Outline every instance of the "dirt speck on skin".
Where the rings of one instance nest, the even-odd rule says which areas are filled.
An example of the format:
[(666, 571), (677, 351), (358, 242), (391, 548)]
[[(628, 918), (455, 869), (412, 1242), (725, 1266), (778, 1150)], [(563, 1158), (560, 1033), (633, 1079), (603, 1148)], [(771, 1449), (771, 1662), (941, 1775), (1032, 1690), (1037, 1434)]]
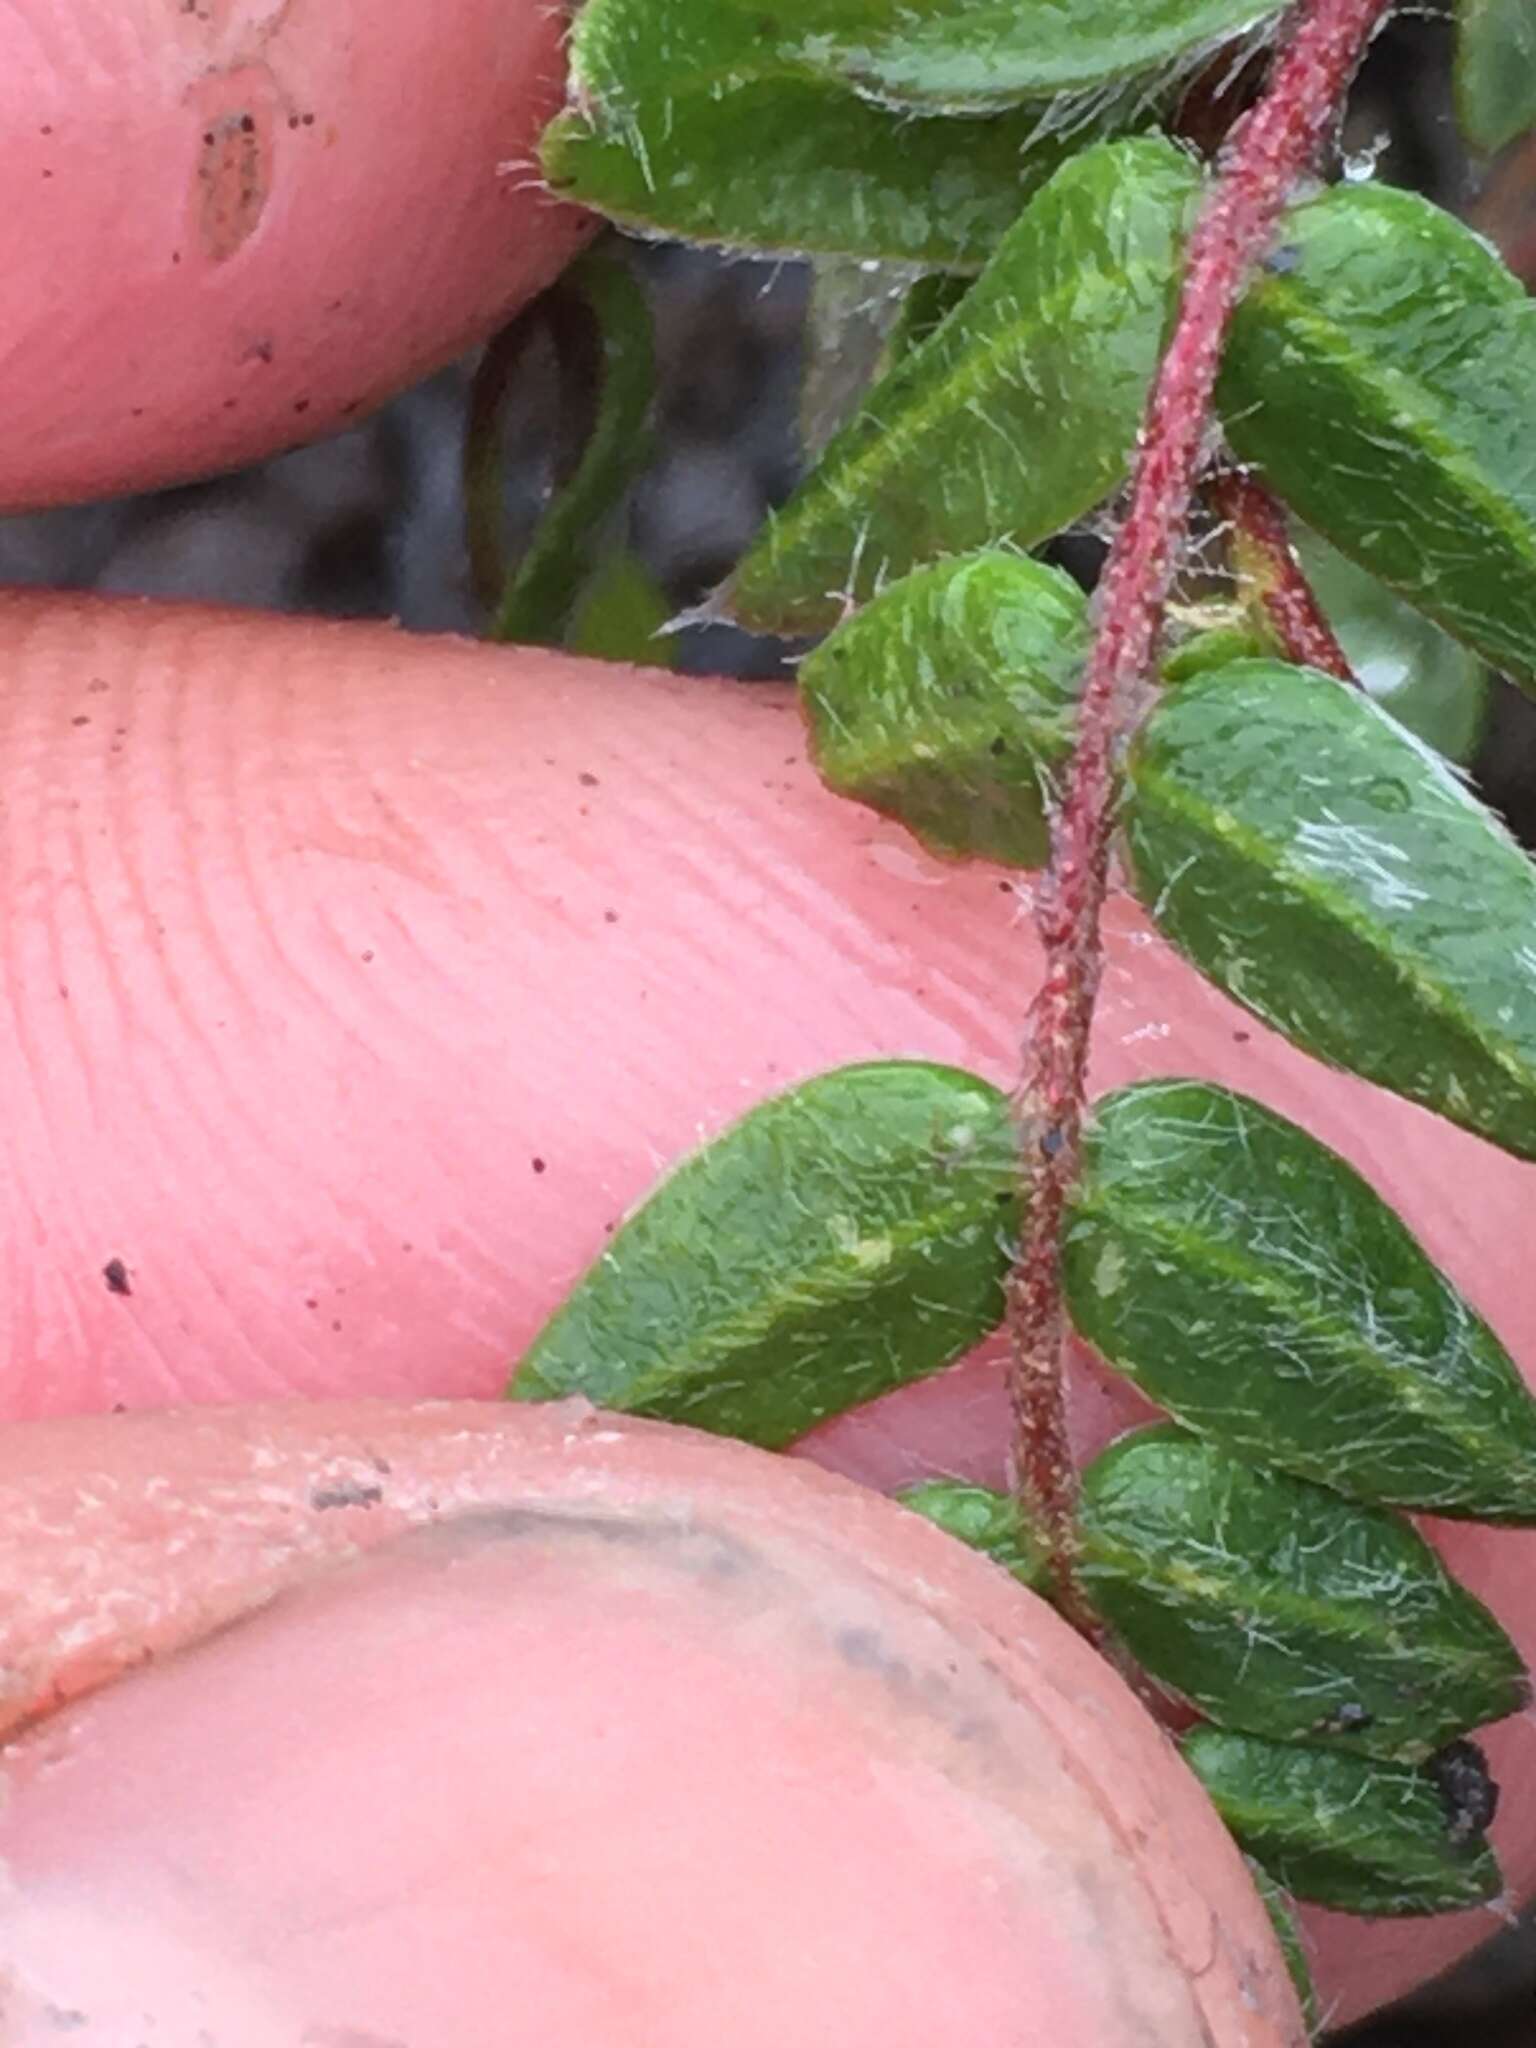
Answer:
[(311, 1508), (318, 1512), (354, 1507), (369, 1508), (379, 1504), (383, 1498), (383, 1487), (375, 1482), (345, 1478), (319, 1484), (312, 1488), (309, 1499)]
[(102, 1274), (109, 1292), (124, 1297), (132, 1296), (132, 1287), (130, 1277), (124, 1261), (121, 1257), (114, 1256), (105, 1263), (102, 1269)]
[(260, 122), (248, 109), (221, 114), (201, 131), (196, 172), (196, 209), (202, 246), (213, 262), (226, 261), (250, 238), (261, 218), (269, 193), (269, 169), (266, 142)]

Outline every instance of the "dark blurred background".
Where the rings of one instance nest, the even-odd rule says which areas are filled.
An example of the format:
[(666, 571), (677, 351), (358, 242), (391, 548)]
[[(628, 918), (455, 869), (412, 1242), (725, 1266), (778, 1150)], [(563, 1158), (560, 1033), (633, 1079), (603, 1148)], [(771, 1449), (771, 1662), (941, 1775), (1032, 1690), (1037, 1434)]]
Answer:
[[(461, 473), (466, 404), (475, 368), (473, 358), (444, 371), (347, 435), (236, 474), (139, 498), (0, 520), (0, 582), (212, 600), (341, 617), (392, 617), (410, 630), (480, 632), (486, 623), (470, 586)], [(799, 460), (798, 416), (809, 277), (803, 265), (732, 260), (679, 247), (633, 244), (633, 259), (651, 297), (660, 360), (654, 455), (627, 507), (630, 546), (677, 611), (697, 604), (724, 575), (772, 506), (793, 487)], [(1474, 222), (1536, 287), (1536, 143), (1515, 146), (1491, 168), (1467, 161), (1450, 112), (1450, 32), (1441, 16), (1402, 14), (1376, 43), (1354, 94), (1344, 148), (1390, 182), (1415, 188)], [(1333, 2048), (1536, 2048), (1536, 1926), (1505, 1931), (1456, 1975), (1367, 2026), (1333, 2038)], [(555, 389), (553, 364), (530, 348), (505, 410), (506, 534), (514, 548), (534, 524), (547, 483)], [(1529, 846), (1536, 846), (1536, 704), (1499, 682), (1474, 771), (1480, 786)], [(786, 674), (784, 648), (720, 624), (700, 624), (677, 635), (676, 662), (685, 670), (755, 679)]]

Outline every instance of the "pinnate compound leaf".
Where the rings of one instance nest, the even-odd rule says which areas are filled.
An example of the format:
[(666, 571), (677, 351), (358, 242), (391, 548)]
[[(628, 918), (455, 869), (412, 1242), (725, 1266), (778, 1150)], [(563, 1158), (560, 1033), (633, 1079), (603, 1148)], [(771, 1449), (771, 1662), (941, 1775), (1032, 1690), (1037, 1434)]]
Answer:
[(1276, 662), (1249, 661), (1197, 675), (1164, 694), (1129, 753), (1126, 831), (1134, 888), (1162, 931), (1211, 980), (1314, 1056), (1370, 1079), (1527, 1158), (1536, 1158), (1536, 867), (1439, 758), (1360, 692), (1319, 674)]
[(1488, 1902), (1503, 1892), (1502, 1874), (1481, 1829), (1453, 1811), (1431, 1765), (1395, 1764), (1203, 1726), (1183, 1738), (1182, 1752), (1240, 1846), (1296, 1898), (1358, 1914), (1377, 1916), (1427, 1915)]
[(607, 1408), (689, 1424), (771, 1447), (783, 1446), (825, 1418), (938, 1369), (965, 1351), (1002, 1318), (1004, 1280), (1017, 1227), (1013, 1131), (1004, 1095), (974, 1074), (922, 1062), (889, 1061), (839, 1068), (762, 1104), (676, 1168), (634, 1213), (534, 1341), (508, 1390), (519, 1401), (581, 1395)]
[[(570, 53), (571, 104), (543, 131), (540, 167), (551, 189), (640, 232), (770, 253), (841, 255), (942, 269), (978, 270), (1032, 191), (1083, 143), (1083, 132), (1057, 127), (1031, 107), (984, 118), (911, 117), (871, 103), (827, 71), (790, 61), (752, 11), (710, 0), (587, 0), (573, 26)], [(1110, 134), (1145, 121), (1139, 99), (1097, 110), (1092, 126)]]
[(1089, 510), (1121, 484), (1174, 307), (1183, 243), (1202, 185), (1196, 165), (1166, 140), (1136, 138), (1086, 149), (1049, 180), (1004, 239), (985, 273), (929, 338), (898, 361), (746, 556), (724, 594), (727, 607), (743, 623), (763, 629), (822, 631), (907, 569), (938, 557), (1005, 542), (1032, 547)]
[(1387, 586), (1314, 535), (1302, 529), (1293, 536), (1299, 560), (1359, 683), (1386, 712), (1448, 759), (1465, 765), (1475, 752), (1486, 717), (1489, 677), (1483, 660), (1414, 609)]
[(1320, 534), (1457, 637), (1529, 686), (1536, 678), (1536, 304), (1484, 240), (1422, 197), (1384, 186), (1346, 183), (1291, 211), (1278, 249), (1236, 310), (1217, 395), (1231, 443)]
[(1494, 1333), (1430, 1260), (1398, 1217), (1353, 1168), (1298, 1126), (1246, 1096), (1200, 1081), (1157, 1080), (1112, 1093), (1095, 1104), (1066, 1231), (1062, 1277), (1073, 1324), (1091, 1344), (1180, 1422), (1254, 1462), (1280, 1467), (1359, 1499), (1499, 1522), (1536, 1523), (1536, 1402)]
[(1430, 1546), (1401, 1514), (1353, 1502), (1282, 1471), (1262, 1470), (1178, 1428), (1157, 1427), (1124, 1437), (1099, 1456), (1083, 1477), (1080, 1574), (1091, 1601), (1146, 1670), (1221, 1725), (1284, 1740), (1314, 1741), (1389, 1760), (1422, 1761), (1453, 1737), (1519, 1710), (1529, 1697), (1523, 1658), (1490, 1612), (1451, 1578)]
[(1475, 148), (1493, 153), (1536, 124), (1536, 12), (1528, 0), (1458, 0), (1454, 73), (1457, 114), (1463, 132)]
[(1050, 1576), (1042, 1549), (1028, 1526), (1021, 1505), (1012, 1497), (988, 1488), (955, 1480), (931, 1479), (900, 1490), (895, 1497), (901, 1504), (931, 1521), (958, 1540), (988, 1556), (1031, 1590), (1044, 1591)]
[(1146, 72), (1199, 59), (1224, 38), (1245, 32), (1278, 12), (1273, 0), (1029, 0), (709, 0), (712, 6), (750, 21), (787, 67), (832, 76), (879, 101), (908, 107), (976, 112), (1108, 85)]
[(1088, 640), (1085, 599), (1069, 576), (1027, 558), (994, 549), (952, 559), (915, 571), (883, 592), (830, 635), (801, 665), (800, 682), (816, 765), (829, 787), (904, 822), (929, 848), (947, 855), (975, 855), (1025, 867), (1043, 865), (1050, 845), (1046, 809), (1054, 777), (1071, 755), (1078, 689)]

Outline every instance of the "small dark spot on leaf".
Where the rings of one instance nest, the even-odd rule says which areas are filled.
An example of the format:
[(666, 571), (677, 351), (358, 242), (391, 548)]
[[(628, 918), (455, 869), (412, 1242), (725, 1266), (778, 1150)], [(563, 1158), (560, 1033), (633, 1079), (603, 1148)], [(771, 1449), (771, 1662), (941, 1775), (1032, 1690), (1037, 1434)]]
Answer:
[(126, 1297), (131, 1295), (132, 1289), (129, 1274), (122, 1257), (114, 1256), (108, 1260), (101, 1270), (109, 1292)]
[(989, 753), (995, 757), (1001, 757), (1007, 753), (1007, 743), (1004, 737), (998, 736), (989, 743)]

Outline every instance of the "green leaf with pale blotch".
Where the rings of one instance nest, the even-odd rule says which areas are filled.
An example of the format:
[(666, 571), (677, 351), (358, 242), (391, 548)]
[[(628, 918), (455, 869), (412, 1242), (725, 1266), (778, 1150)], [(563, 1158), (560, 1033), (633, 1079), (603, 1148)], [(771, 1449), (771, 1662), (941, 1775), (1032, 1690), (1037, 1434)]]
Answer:
[(1278, 662), (1251, 661), (1200, 674), (1164, 694), (1129, 752), (1126, 836), (1135, 890), (1167, 937), (1211, 980), (1307, 1051), (1414, 1100), (1523, 1157), (1536, 1158), (1536, 868), (1444, 763), (1358, 690)]
[[(707, 0), (587, 0), (572, 26), (569, 107), (543, 131), (541, 167), (551, 189), (640, 232), (770, 253), (842, 255), (935, 268), (979, 269), (1029, 195), (1084, 142), (1083, 126), (1056, 126), (1033, 107), (986, 118), (910, 117), (870, 103), (832, 75), (789, 62), (770, 36), (755, 35), (752, 19)], [(1089, 131), (1112, 134), (1148, 118), (1139, 96), (1095, 111)]]
[(1502, 1874), (1481, 1830), (1453, 1819), (1430, 1767), (1395, 1764), (1202, 1726), (1183, 1738), (1183, 1754), (1239, 1844), (1297, 1899), (1371, 1916), (1426, 1915), (1495, 1900), (1503, 1890)]
[(1117, 488), (1126, 475), (1143, 407), (1174, 309), (1184, 236), (1202, 186), (1197, 167), (1170, 143), (1147, 137), (1089, 148), (1054, 176), (1003, 240), (985, 274), (936, 330), (871, 390), (860, 413), (832, 440), (821, 461), (747, 555), (724, 593), (728, 610), (752, 627), (815, 631), (835, 625), (848, 607), (921, 562), (1002, 541), (1030, 547), (1072, 522)]
[(1396, 1215), (1352, 1168), (1301, 1128), (1246, 1096), (1203, 1082), (1166, 1079), (1108, 1094), (1094, 1106), (1066, 1229), (1063, 1276), (1072, 1323), (1091, 1344), (1179, 1421), (1258, 1463), (1273, 1464), (1360, 1499), (1494, 1521), (1536, 1523), (1536, 1402), (1494, 1333), (1428, 1258)]
[(1434, 1551), (1401, 1514), (1352, 1501), (1284, 1472), (1260, 1469), (1178, 1428), (1157, 1427), (1120, 1439), (1083, 1475), (1080, 1576), (1091, 1601), (1145, 1669), (1220, 1725), (1284, 1740), (1318, 1741), (1387, 1760), (1422, 1761), (1451, 1738), (1519, 1710), (1529, 1699), (1524, 1660), (1491, 1612), (1450, 1577)]
[(1536, 126), (1536, 11), (1529, 0), (1457, 0), (1454, 76), (1457, 116), (1465, 135), (1475, 148), (1489, 152), (1499, 150), (1519, 135)]
[(1268, 1915), (1295, 1991), (1309, 2035), (1315, 2032), (1319, 2024), (1316, 1994), (1302, 1933), (1291, 1896), (1254, 1857), (1244, 1856), (1251, 1878)]
[(837, 1068), (761, 1105), (677, 1167), (630, 1218), (531, 1345), (509, 1391), (519, 1401), (580, 1395), (608, 1408), (680, 1422), (772, 1447), (785, 1445), (820, 1421), (952, 1362), (1002, 1319), (1004, 1279), (1017, 1230), (1013, 1132), (1005, 1097), (977, 1076), (936, 1064), (894, 1061)]
[(1417, 195), (1381, 186), (1349, 183), (1287, 214), (1278, 247), (1240, 304), (1230, 334), (1217, 395), (1230, 440), (1314, 529), (1454, 635), (1529, 685), (1536, 676), (1536, 304), (1484, 239)]
[(1280, 11), (1270, 0), (1028, 0), (707, 0), (712, 8), (772, 48), (787, 68), (838, 79), (874, 100), (907, 107), (976, 112), (1103, 86), (1165, 67), (1188, 66), (1208, 55), (1224, 39), (1244, 32)]
[(1316, 536), (1302, 529), (1293, 536), (1300, 562), (1358, 681), (1381, 707), (1446, 758), (1465, 765), (1473, 757), (1486, 717), (1489, 674), (1480, 657), (1453, 639), (1378, 580)]
[(1032, 1534), (1019, 1503), (1005, 1493), (955, 1480), (931, 1479), (900, 1490), (895, 1497), (902, 1505), (930, 1520), (958, 1540), (988, 1556), (1031, 1590), (1044, 1591), (1050, 1575), (1040, 1546)]
[(940, 854), (980, 856), (1023, 867), (1042, 866), (1050, 845), (1046, 809), (1054, 778), (1071, 755), (1078, 688), (1088, 641), (1085, 601), (1077, 585), (1063, 573), (1024, 557), (993, 550), (948, 560), (905, 576), (833, 632), (801, 665), (800, 682), (816, 765), (830, 787), (902, 822)]

